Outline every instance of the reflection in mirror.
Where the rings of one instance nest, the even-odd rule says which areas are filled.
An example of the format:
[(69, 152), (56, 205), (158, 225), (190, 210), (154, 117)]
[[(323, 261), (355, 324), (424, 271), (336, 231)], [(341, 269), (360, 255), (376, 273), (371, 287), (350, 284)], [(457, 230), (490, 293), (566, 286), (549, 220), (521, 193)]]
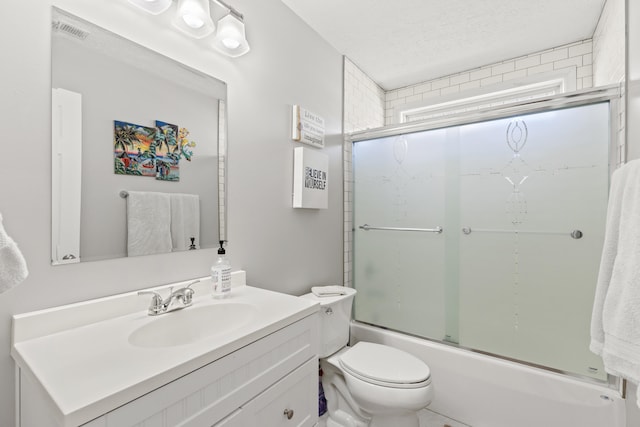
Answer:
[(52, 35), (52, 265), (194, 249), (217, 247), (219, 239), (226, 240), (224, 218), (225, 122), (226, 84), (63, 11), (53, 8)]

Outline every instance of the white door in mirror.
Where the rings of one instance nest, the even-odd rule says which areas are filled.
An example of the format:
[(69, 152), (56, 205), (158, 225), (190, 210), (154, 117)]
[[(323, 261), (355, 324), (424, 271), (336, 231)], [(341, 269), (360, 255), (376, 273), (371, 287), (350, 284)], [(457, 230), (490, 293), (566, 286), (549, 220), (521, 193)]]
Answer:
[(82, 94), (59, 88), (53, 88), (52, 93), (52, 264), (66, 264), (79, 262), (80, 246), (82, 160)]

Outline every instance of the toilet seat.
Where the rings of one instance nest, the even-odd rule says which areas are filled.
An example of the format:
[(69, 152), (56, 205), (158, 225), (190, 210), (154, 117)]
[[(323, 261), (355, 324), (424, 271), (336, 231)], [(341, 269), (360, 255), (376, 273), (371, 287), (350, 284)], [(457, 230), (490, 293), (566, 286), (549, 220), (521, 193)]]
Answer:
[(386, 387), (397, 388), (419, 388), (428, 386), (431, 382), (429, 367), (421, 360), (399, 349), (379, 344), (367, 342), (359, 342), (339, 357), (339, 364), (345, 372), (365, 382)]

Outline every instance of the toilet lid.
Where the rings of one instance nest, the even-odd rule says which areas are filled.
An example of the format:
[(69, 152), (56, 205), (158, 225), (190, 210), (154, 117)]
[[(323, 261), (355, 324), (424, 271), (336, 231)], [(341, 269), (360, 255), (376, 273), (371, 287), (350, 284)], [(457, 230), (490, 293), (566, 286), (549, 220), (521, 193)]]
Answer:
[(430, 369), (424, 362), (416, 357), (401, 350), (384, 345), (367, 342), (358, 342), (340, 357), (340, 365), (346, 371), (363, 380), (393, 387), (422, 386), (430, 379)]

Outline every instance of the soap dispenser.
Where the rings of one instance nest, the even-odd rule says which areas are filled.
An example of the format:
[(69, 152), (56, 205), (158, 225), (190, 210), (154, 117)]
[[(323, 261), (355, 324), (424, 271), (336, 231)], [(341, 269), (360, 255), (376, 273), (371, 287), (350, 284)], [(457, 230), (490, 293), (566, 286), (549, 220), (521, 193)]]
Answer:
[(211, 273), (213, 289), (213, 298), (223, 298), (229, 295), (231, 290), (231, 266), (226, 257), (226, 253), (223, 245), (225, 241), (221, 240), (217, 259), (215, 263), (211, 268)]

